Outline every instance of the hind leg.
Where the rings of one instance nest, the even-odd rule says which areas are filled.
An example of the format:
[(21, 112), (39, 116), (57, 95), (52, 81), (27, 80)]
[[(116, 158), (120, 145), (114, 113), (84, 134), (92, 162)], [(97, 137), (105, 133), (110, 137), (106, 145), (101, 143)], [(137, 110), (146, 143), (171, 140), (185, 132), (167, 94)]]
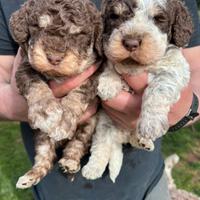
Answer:
[(123, 159), (122, 144), (118, 143), (113, 143), (112, 146), (111, 154), (109, 162), (109, 167), (110, 177), (113, 182), (115, 182), (116, 179), (119, 174), (120, 170), (122, 165)]
[(98, 124), (97, 122), (96, 132), (93, 137), (92, 141), (92, 145), (90, 150), (91, 154), (88, 163), (84, 166), (82, 170), (82, 174), (85, 178), (93, 180), (94, 179), (100, 178), (105, 170), (110, 158), (111, 149), (112, 145), (112, 134), (111, 130), (112, 126), (110, 120), (105, 113), (101, 112), (99, 114)]
[(87, 123), (79, 127), (75, 136), (72, 141), (68, 142), (68, 143), (63, 152), (63, 156), (60, 160), (59, 162), (60, 166), (64, 169), (64, 172), (75, 173), (80, 170), (80, 161), (81, 159), (85, 154), (87, 152), (91, 142), (92, 136), (93, 133), (96, 126), (96, 115), (89, 119), (89, 120)]
[(22, 189), (28, 188), (32, 186), (37, 184), (43, 177), (47, 175), (47, 174), (51, 169), (53, 167), (53, 163), (56, 157), (55, 150), (55, 142), (48, 137), (47, 134), (46, 134), (39, 131), (36, 133), (35, 134), (35, 148), (36, 150), (35, 163), (31, 170), (28, 171), (25, 175), (20, 177), (17, 182), (16, 187)]

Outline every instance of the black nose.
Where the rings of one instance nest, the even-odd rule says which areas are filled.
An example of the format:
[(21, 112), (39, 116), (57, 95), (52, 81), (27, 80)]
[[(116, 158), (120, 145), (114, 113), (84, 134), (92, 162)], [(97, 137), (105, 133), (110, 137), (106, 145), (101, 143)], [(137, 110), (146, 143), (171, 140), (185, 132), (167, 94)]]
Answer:
[(129, 39), (123, 39), (123, 41), (122, 42), (124, 47), (129, 51), (134, 51), (140, 46), (141, 42), (142, 41), (137, 39), (133, 39), (127, 38)]
[(54, 65), (56, 65), (60, 64), (61, 60), (62, 62), (63, 57), (59, 55), (47, 55), (47, 58), (50, 63)]

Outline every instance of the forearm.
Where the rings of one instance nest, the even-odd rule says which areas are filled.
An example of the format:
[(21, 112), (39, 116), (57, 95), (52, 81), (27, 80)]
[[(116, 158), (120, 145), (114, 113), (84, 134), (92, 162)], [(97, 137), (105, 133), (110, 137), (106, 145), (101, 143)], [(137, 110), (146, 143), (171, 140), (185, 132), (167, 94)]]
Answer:
[[(200, 56), (199, 58), (200, 52), (200, 46), (196, 46), (198, 47), (188, 48), (190, 49), (184, 49), (183, 52), (184, 55), (190, 65), (191, 73), (191, 82), (190, 80), (191, 89), (197, 96), (200, 103), (200, 80), (199, 82), (200, 74)], [(200, 120), (200, 115), (193, 120), (193, 121), (189, 123), (189, 125), (192, 124), (197, 121)], [(198, 111), (200, 114), (200, 107), (199, 105)]]
[(1, 101), (0, 108), (0, 120), (9, 120), (26, 121), (27, 115), (24, 113), (27, 113), (27, 109), (26, 102), (23, 97), (16, 93), (12, 88), (10, 84), (6, 83), (0, 83), (0, 103)]

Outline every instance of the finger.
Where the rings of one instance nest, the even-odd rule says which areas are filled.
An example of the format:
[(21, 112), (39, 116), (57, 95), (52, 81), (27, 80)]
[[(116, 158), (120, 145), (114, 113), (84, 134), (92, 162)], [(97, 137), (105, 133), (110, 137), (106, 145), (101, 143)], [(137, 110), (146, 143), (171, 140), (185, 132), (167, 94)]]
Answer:
[(137, 75), (131, 75), (125, 74), (124, 73), (123, 78), (127, 83), (133, 90), (136, 94), (140, 94), (143, 93), (144, 89), (147, 87), (148, 79), (148, 74), (146, 73), (142, 73)]
[(135, 125), (136, 120), (132, 119), (131, 117), (127, 116), (122, 113), (120, 113), (117, 111), (113, 110), (106, 106), (103, 106), (103, 107), (105, 111), (109, 116), (112, 120), (122, 127), (128, 129), (132, 129), (136, 126)]
[(135, 110), (139, 110), (141, 105), (142, 96), (141, 95), (131, 94), (127, 92), (123, 91), (119, 93), (119, 95), (112, 99), (111, 100), (103, 101), (103, 103), (113, 109), (123, 113), (129, 113)]
[(65, 96), (68, 92), (82, 84), (82, 83), (96, 71), (98, 67), (98, 65), (92, 65), (92, 66), (80, 74), (79, 75), (67, 78), (61, 83), (55, 82), (57, 81), (52, 81), (49, 83), (50, 87), (51, 88), (53, 92), (56, 97), (60, 97)]
[(90, 117), (91, 119), (91, 115), (92, 117), (97, 111), (98, 104), (99, 102), (98, 98), (97, 98), (92, 102), (91, 103), (88, 107), (86, 111), (83, 115), (79, 121), (79, 124), (81, 124), (88, 120)]

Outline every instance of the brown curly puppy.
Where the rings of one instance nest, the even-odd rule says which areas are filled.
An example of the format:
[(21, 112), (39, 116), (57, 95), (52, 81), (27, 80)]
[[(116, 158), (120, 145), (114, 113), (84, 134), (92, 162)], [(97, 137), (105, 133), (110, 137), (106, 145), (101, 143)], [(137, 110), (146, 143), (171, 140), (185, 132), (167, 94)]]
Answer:
[(101, 59), (101, 32), (102, 26), (100, 14), (94, 5), (88, 0), (48, 0), (44, 1), (40, 0), (28, 0), (21, 8), (12, 15), (10, 22), (10, 27), (14, 40), (21, 46), (23, 60), (16, 74), (17, 85), (21, 94), (26, 98), (28, 105), (28, 116), (30, 124), (34, 129), (38, 129), (36, 136), (36, 151), (35, 164), (32, 170), (28, 172), (25, 176), (21, 177), (17, 184), (18, 188), (26, 188), (38, 183), (47, 173), (51, 169), (53, 161), (56, 157), (55, 152), (56, 141), (64, 139), (73, 139), (69, 144), (64, 151), (64, 156), (60, 163), (65, 170), (74, 171), (78, 171), (80, 159), (86, 150), (96, 123), (96, 117), (92, 118), (88, 123), (79, 128), (75, 137), (74, 133), (77, 128), (77, 123), (80, 117), (85, 111), (90, 102), (95, 98), (96, 94), (96, 75), (95, 75), (78, 87), (69, 92), (67, 96), (58, 100), (53, 96), (52, 92), (48, 86), (47, 82), (52, 79), (60, 81), (62, 77), (76, 75), (82, 72), (96, 62)]

